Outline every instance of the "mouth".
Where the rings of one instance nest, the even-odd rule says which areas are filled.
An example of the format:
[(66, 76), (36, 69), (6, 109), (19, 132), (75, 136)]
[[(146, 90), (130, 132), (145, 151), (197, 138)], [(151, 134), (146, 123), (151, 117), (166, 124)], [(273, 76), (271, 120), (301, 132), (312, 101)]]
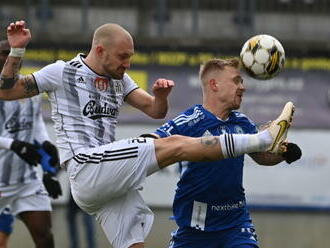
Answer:
[(237, 95), (238, 98), (241, 103), (242, 101), (243, 95)]
[(121, 74), (125, 73), (126, 69), (127, 68), (121, 67), (119, 68), (118, 69), (118, 73), (123, 73)]

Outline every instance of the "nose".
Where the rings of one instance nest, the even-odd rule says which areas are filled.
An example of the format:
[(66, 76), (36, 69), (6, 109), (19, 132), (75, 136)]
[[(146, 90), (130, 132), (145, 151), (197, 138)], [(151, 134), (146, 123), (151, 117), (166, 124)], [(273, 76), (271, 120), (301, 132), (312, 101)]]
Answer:
[(130, 67), (130, 60), (125, 61), (122, 65), (124, 67), (127, 69), (131, 68)]
[(240, 83), (240, 88), (243, 92), (247, 90), (246, 89), (243, 83)]

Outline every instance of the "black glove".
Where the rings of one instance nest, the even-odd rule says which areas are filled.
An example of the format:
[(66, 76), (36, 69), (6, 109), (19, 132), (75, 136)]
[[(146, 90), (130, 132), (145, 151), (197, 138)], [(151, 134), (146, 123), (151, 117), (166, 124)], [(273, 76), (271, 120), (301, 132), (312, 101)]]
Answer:
[(55, 199), (62, 195), (62, 191), (61, 186), (56, 176), (52, 175), (51, 173), (45, 172), (43, 175), (43, 184), (44, 184), (47, 191), (50, 197), (51, 197)]
[(48, 141), (46, 141), (42, 143), (42, 148), (51, 156), (50, 163), (52, 167), (58, 168), (59, 166), (59, 157), (57, 149), (53, 144)]
[(41, 158), (37, 150), (39, 148), (38, 147), (32, 144), (25, 142), (17, 140), (14, 140), (11, 145), (10, 149), (15, 152), (18, 156), (29, 164), (32, 165), (37, 166)]
[(294, 143), (288, 143), (284, 144), (286, 147), (285, 151), (282, 154), (282, 155), (287, 163), (289, 163), (289, 164), (301, 158), (302, 154), (302, 152), (298, 145)]

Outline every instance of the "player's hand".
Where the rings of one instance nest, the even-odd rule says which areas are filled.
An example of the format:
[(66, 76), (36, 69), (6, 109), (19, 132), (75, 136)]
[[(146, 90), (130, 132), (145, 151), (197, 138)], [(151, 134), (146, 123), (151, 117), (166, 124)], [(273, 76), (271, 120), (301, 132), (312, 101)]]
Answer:
[(301, 158), (302, 154), (302, 152), (300, 148), (297, 144), (293, 143), (284, 142), (281, 146), (281, 148), (283, 151), (282, 155), (286, 162), (290, 164), (291, 163)]
[(172, 89), (175, 85), (174, 81), (161, 78), (162, 79), (157, 79), (154, 84), (152, 88), (153, 93), (155, 97), (160, 98), (167, 98), (167, 97), (170, 93)]
[(43, 175), (43, 183), (50, 197), (54, 198), (52, 199), (57, 199), (58, 197), (62, 195), (62, 189), (57, 177), (47, 172), (46, 171)]
[(37, 150), (38, 149), (37, 146), (34, 145), (29, 143), (17, 140), (14, 140), (11, 145), (10, 149), (15, 152), (18, 156), (29, 164), (31, 165), (38, 166), (36, 165), (40, 162), (40, 158), (41, 158)]
[(7, 38), (11, 48), (25, 48), (31, 39), (31, 35), (30, 30), (25, 27), (25, 21), (21, 20), (22, 21), (17, 21), (9, 24), (9, 25), (7, 28)]
[(42, 148), (49, 154), (51, 158), (50, 161), (50, 165), (56, 168), (58, 168), (60, 164), (58, 152), (57, 148), (51, 142), (47, 141), (46, 141), (42, 143)]

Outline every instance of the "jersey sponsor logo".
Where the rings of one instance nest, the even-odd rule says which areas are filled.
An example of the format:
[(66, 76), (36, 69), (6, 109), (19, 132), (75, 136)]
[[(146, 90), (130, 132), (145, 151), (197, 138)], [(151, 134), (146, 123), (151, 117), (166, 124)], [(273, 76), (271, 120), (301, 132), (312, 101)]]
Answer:
[(231, 204), (219, 205), (212, 205), (211, 208), (212, 211), (230, 211), (236, 209), (241, 209), (245, 207), (246, 206), (245, 201), (239, 201), (239, 202)]
[(94, 83), (95, 88), (102, 92), (106, 91), (109, 87), (109, 79), (100, 77), (96, 77), (98, 78), (95, 78)]
[(98, 103), (94, 100), (90, 100), (85, 106), (83, 110), (83, 115), (89, 118), (94, 120), (97, 119), (104, 117), (106, 117), (115, 118), (118, 114), (119, 112), (117, 108), (112, 108), (106, 103), (105, 103), (102, 105)]
[(30, 130), (32, 127), (32, 121), (29, 121), (24, 118), (22, 119), (21, 120), (16, 117), (11, 117), (5, 124), (5, 131), (6, 129), (9, 133), (13, 133), (24, 130)]

